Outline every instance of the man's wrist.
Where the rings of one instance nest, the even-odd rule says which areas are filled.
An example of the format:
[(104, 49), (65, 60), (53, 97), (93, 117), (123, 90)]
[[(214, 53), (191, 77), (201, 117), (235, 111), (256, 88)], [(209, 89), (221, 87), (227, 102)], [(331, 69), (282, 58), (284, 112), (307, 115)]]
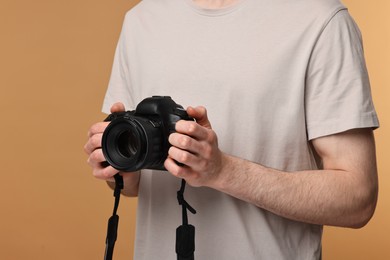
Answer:
[[(138, 196), (138, 191), (140, 176), (140, 171), (136, 171), (138, 172), (125, 172), (117, 173), (122, 175), (124, 183), (124, 187), (122, 191), (122, 194), (129, 197), (134, 197)], [(109, 187), (113, 190), (115, 189), (115, 181), (113, 181), (107, 180), (106, 182)]]
[(229, 184), (234, 178), (234, 174), (236, 166), (235, 165), (236, 158), (230, 155), (223, 153), (222, 152), (221, 159), (221, 166), (219, 170), (216, 174), (216, 178), (213, 179), (208, 186), (211, 188), (216, 189), (214, 190), (224, 191)]

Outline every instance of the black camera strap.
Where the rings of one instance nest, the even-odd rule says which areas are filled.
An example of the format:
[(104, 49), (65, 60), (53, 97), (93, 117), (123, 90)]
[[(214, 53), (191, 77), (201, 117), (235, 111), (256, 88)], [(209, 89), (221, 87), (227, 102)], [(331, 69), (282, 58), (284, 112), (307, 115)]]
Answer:
[(115, 181), (115, 185), (114, 194), (115, 200), (113, 212), (112, 216), (109, 218), (107, 231), (106, 242), (105, 256), (104, 259), (107, 260), (111, 260), (113, 255), (114, 247), (117, 237), (117, 232), (119, 221), (119, 217), (117, 214), (117, 210), (119, 205), (121, 190), (122, 190), (124, 186), (123, 182), (123, 178), (119, 173), (115, 175), (114, 174)]
[[(190, 206), (184, 198), (184, 194), (186, 182), (183, 178), (182, 180), (180, 189), (177, 193), (177, 198), (178, 202), (182, 207), (182, 225), (176, 229), (176, 244), (175, 248), (177, 255), (177, 260), (194, 260), (195, 242), (195, 226), (188, 224), (188, 219), (187, 210), (189, 210), (192, 214), (196, 214), (196, 210)], [(107, 232), (105, 253), (104, 260), (112, 260), (114, 248), (117, 237), (117, 233), (119, 221), (119, 217), (117, 214), (120, 199), (121, 191), (124, 186), (123, 181), (123, 177), (117, 173), (114, 177), (115, 179), (115, 185), (114, 194), (115, 200), (114, 207), (112, 216), (109, 218)]]
[(176, 229), (176, 246), (177, 260), (194, 260), (195, 242), (195, 226), (188, 224), (188, 219), (187, 210), (189, 210), (192, 214), (196, 214), (196, 210), (189, 205), (184, 198), (184, 193), (186, 182), (183, 178), (182, 180), (180, 189), (177, 193), (177, 198), (178, 202), (182, 207), (182, 225)]

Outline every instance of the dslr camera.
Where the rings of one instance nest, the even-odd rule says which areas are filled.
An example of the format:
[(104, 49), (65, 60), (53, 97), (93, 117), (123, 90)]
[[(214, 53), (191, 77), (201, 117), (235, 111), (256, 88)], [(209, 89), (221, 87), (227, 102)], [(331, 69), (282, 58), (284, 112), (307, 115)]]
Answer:
[(111, 113), (104, 121), (111, 121), (103, 133), (102, 142), (102, 151), (108, 163), (117, 170), (129, 172), (145, 169), (165, 170), (163, 163), (167, 157), (170, 145), (168, 141), (169, 135), (175, 131), (175, 125), (178, 120), (192, 120), (181, 105), (176, 104), (169, 96), (154, 96), (145, 99), (138, 104), (135, 110), (131, 111)]

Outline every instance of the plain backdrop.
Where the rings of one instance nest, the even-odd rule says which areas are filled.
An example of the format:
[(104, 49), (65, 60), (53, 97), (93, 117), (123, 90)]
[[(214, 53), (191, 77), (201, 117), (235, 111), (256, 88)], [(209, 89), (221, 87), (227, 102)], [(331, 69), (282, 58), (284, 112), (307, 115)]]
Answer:
[[(32, 259), (50, 260), (75, 259), (103, 259), (106, 222), (112, 211), (113, 201), (112, 193), (103, 182), (93, 178), (83, 150), (88, 128), (91, 124), (104, 118), (100, 110), (110, 73), (114, 51), (121, 27), (125, 12), (138, 2), (129, 0), (66, 0), (0, 0), (0, 105), (1, 117), (0, 140), (0, 258), (13, 260)], [(325, 227), (323, 245), (324, 259), (390, 259), (390, 185), (389, 134), (390, 36), (390, 0), (344, 0), (363, 33), (366, 57), (372, 85), (373, 98), (380, 118), (381, 128), (376, 133), (380, 186), (380, 196), (375, 216), (367, 226), (359, 230)], [(119, 235), (115, 251), (115, 259), (132, 259), (136, 208), (137, 200), (133, 198), (122, 199), (119, 212), (121, 217)]]

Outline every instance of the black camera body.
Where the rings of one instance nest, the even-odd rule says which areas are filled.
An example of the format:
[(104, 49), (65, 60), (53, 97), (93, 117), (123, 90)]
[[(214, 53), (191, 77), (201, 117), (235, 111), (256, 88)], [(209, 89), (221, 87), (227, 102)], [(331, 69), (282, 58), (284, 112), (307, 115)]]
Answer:
[(111, 121), (103, 133), (102, 142), (102, 147), (103, 153), (107, 161), (111, 166), (120, 171), (131, 172), (137, 171), (141, 169), (148, 169), (165, 170), (164, 166), (164, 162), (167, 157), (170, 145), (168, 141), (169, 135), (175, 131), (175, 125), (178, 120), (193, 120), (186, 112), (181, 105), (176, 104), (169, 96), (154, 96), (145, 99), (138, 104), (135, 110), (131, 111), (113, 113), (108, 116), (105, 121)]

